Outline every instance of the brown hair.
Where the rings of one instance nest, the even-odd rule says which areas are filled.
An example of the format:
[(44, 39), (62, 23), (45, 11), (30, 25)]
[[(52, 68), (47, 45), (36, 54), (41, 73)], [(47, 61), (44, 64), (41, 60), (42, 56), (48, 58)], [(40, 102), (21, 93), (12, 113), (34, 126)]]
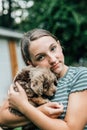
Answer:
[(48, 31), (43, 29), (34, 29), (32, 30), (31, 30), (24, 34), (23, 38), (21, 40), (21, 51), (23, 59), (26, 65), (28, 65), (28, 61), (31, 61), (31, 58), (29, 52), (29, 47), (31, 43), (31, 41), (33, 41), (45, 36), (49, 36), (53, 37), (57, 42), (57, 37), (52, 34)]

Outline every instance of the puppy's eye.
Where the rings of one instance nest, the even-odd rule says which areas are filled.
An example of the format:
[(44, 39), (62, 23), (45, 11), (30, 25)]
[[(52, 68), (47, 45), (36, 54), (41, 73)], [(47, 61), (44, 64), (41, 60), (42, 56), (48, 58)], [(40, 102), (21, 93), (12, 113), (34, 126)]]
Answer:
[(57, 85), (57, 81), (55, 79), (54, 84), (56, 87)]
[(48, 90), (49, 86), (48, 82), (47, 84), (46, 82), (43, 86), (45, 90)]

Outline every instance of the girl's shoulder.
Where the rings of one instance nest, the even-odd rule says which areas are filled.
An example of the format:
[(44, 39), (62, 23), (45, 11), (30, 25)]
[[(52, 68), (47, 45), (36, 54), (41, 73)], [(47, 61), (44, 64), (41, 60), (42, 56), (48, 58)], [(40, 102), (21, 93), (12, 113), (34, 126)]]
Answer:
[(69, 89), (67, 91), (71, 93), (74, 92), (78, 91), (87, 90), (87, 67), (83, 67), (81, 66), (77, 67), (69, 66), (69, 67), (65, 76), (59, 80), (59, 84), (57, 85), (62, 86), (63, 86), (67, 89)]
[[(70, 70), (69, 70), (71, 74), (72, 75), (72, 79), (71, 92), (75, 92), (80, 91), (87, 90), (87, 67), (84, 67), (80, 66), (78, 67), (70, 67)], [(71, 73), (71, 72), (72, 72), (73, 73)], [(70, 74), (69, 73), (69, 75), (70, 75)]]
[(67, 72), (66, 77), (67, 75), (71, 76), (69, 75), (74, 76), (79, 76), (85, 74), (87, 75), (87, 67), (83, 67), (83, 66), (76, 67), (70, 66)]
[(87, 67), (81, 66), (76, 67), (72, 66), (69, 66), (69, 69), (72, 70), (81, 72), (82, 71), (87, 71)]
[(60, 78), (59, 82), (67, 83), (67, 84), (71, 82), (74, 82), (72, 81), (78, 79), (78, 77), (81, 77), (79, 76), (84, 75), (86, 78), (87, 74), (87, 67), (78, 66), (80, 67), (69, 66), (69, 67), (65, 75), (63, 76), (65, 77)]

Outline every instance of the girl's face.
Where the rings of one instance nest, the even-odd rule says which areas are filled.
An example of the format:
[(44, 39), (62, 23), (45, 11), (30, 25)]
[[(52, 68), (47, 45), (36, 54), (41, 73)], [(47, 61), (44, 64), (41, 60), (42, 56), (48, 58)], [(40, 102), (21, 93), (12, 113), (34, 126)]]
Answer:
[(64, 70), (65, 67), (64, 62), (64, 57), (62, 51), (62, 49), (59, 42), (58, 42), (53, 38), (50, 36), (45, 36), (43, 37), (42, 37), (34, 41), (32, 41), (32, 43), (30, 45), (29, 50), (31, 58), (32, 64), (32, 65), (37, 66), (46, 67), (50, 68), (53, 72), (62, 76), (64, 72), (65, 68)]

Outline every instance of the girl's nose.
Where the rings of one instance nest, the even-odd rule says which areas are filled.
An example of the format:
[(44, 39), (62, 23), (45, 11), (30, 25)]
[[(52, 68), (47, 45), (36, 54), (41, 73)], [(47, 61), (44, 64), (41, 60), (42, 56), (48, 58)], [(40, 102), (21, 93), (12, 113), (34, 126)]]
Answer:
[(49, 55), (48, 58), (49, 63), (52, 65), (56, 62), (56, 57), (53, 55)]

